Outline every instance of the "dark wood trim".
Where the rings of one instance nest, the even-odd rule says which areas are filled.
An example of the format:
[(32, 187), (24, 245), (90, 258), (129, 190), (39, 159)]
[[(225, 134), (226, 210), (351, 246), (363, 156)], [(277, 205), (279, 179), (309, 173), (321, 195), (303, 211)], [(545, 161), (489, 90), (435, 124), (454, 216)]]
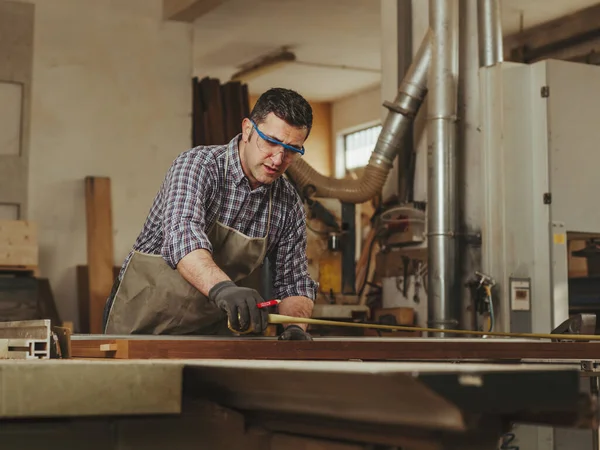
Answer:
[(504, 38), (504, 47), (505, 59), (512, 61), (528, 63), (543, 59), (551, 58), (559, 52), (600, 37), (600, 4), (598, 4), (527, 29)]
[[(372, 361), (439, 360), (443, 361), (494, 360), (506, 361), (527, 359), (600, 360), (600, 344), (583, 342), (492, 342), (483, 340), (479, 341), (427, 340), (412, 341), (408, 339), (386, 340), (317, 340), (310, 342), (284, 342), (275, 340), (229, 339), (209, 339), (205, 338), (178, 340), (174, 339), (110, 339), (72, 340), (72, 355), (77, 358), (155, 359), (261, 359), (298, 360), (367, 360)], [(99, 347), (104, 344), (117, 344), (117, 351), (102, 351)]]

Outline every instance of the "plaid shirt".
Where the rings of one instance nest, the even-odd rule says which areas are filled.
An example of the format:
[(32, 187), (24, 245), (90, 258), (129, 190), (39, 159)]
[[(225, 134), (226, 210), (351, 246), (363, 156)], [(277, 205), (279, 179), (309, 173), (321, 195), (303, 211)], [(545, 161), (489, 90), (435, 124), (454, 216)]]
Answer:
[[(151, 254), (160, 254), (173, 269), (185, 255), (197, 249), (205, 249), (212, 252), (212, 246), (206, 235), (216, 220), (250, 237), (265, 237), (269, 210), (269, 189), (272, 188), (272, 207), (270, 228), (267, 240), (267, 253), (275, 267), (274, 292), (277, 299), (292, 296), (304, 296), (315, 300), (317, 285), (309, 276), (306, 252), (307, 243), (305, 213), (302, 202), (292, 185), (283, 176), (269, 186), (263, 185), (252, 191), (242, 169), (238, 151), (239, 134), (226, 145), (196, 147), (181, 154), (172, 164), (154, 201), (143, 228), (134, 245), (133, 250)], [(224, 176), (226, 152), (229, 159), (227, 177)], [(121, 274), (132, 255), (132, 251), (124, 262)], [(218, 219), (219, 206), (221, 210)]]

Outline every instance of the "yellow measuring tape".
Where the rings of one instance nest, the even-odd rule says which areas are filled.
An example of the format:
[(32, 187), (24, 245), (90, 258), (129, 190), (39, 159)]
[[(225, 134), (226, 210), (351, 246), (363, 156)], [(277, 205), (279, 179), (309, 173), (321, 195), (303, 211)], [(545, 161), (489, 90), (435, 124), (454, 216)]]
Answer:
[(415, 331), (454, 334), (460, 335), (483, 336), (511, 337), (515, 338), (556, 339), (560, 339), (582, 341), (600, 341), (600, 335), (591, 335), (536, 333), (487, 332), (479, 331), (460, 330), (429, 328), (406, 326), (399, 326), (335, 321), (309, 318), (302, 318), (276, 314), (269, 314), (269, 324), (277, 324), (296, 323), (318, 325), (338, 326), (358, 328), (379, 329), (391, 331)]

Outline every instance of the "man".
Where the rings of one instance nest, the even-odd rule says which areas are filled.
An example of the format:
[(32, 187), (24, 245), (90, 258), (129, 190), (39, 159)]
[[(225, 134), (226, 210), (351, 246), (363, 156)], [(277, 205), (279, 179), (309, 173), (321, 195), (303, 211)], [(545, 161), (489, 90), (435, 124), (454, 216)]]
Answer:
[[(225, 145), (197, 147), (183, 153), (173, 162), (154, 201), (142, 230), (125, 262), (105, 307), (105, 333), (113, 334), (226, 334), (228, 328), (237, 332), (263, 333), (268, 323), (267, 310), (256, 305), (264, 300), (256, 290), (237, 285), (259, 268), (267, 254), (275, 266), (274, 289), (276, 297), (280, 299), (279, 313), (296, 317), (311, 317), (317, 285), (310, 277), (307, 270), (305, 214), (301, 200), (292, 186), (282, 175), (293, 162), (304, 154), (304, 145), (312, 126), (312, 109), (306, 100), (294, 91), (275, 87), (260, 96), (249, 117), (242, 120), (242, 132)], [(280, 340), (312, 340), (304, 324), (286, 325)]]

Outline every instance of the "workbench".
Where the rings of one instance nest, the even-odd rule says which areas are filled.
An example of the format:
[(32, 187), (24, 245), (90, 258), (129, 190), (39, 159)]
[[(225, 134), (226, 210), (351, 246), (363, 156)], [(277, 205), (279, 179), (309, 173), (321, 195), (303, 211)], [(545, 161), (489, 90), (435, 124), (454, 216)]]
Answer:
[[(317, 338), (311, 342), (279, 341), (275, 338), (74, 335), (70, 340), (70, 359), (0, 360), (0, 419), (0, 442), (19, 448), (83, 448), (113, 449), (192, 448), (263, 450), (294, 449), (358, 450), (370, 445), (394, 446), (409, 449), (496, 449), (498, 440), (514, 422), (587, 429), (590, 436), (597, 427), (597, 409), (594, 398), (581, 392), (582, 373), (595, 380), (595, 363), (600, 360), (600, 345), (594, 343), (555, 342), (497, 339)], [(45, 340), (46, 330), (31, 326), (21, 332)]]
[[(581, 405), (578, 368), (564, 365), (463, 364), (337, 361), (205, 360), (68, 360), (0, 361), (2, 444), (12, 443), (13, 448), (32, 448), (51, 429), (47, 423), (59, 423), (62, 437), (56, 444), (46, 438), (44, 449), (79, 448), (77, 438), (85, 435), (89, 442), (104, 442), (104, 449), (123, 448), (122, 438), (128, 443), (126, 448), (164, 448), (233, 448), (232, 439), (255, 442), (257, 450), (275, 448), (267, 445), (276, 435), (289, 434), (363, 444), (393, 445), (408, 449), (494, 449), (498, 439), (511, 420), (526, 420), (536, 423), (559, 423), (571, 426), (590, 426), (593, 418), (592, 405)], [(227, 421), (235, 416), (236, 425), (228, 432), (218, 420)], [(141, 432), (136, 439), (132, 434), (132, 429)], [(210, 445), (199, 447), (197, 443), (209, 441)]]

